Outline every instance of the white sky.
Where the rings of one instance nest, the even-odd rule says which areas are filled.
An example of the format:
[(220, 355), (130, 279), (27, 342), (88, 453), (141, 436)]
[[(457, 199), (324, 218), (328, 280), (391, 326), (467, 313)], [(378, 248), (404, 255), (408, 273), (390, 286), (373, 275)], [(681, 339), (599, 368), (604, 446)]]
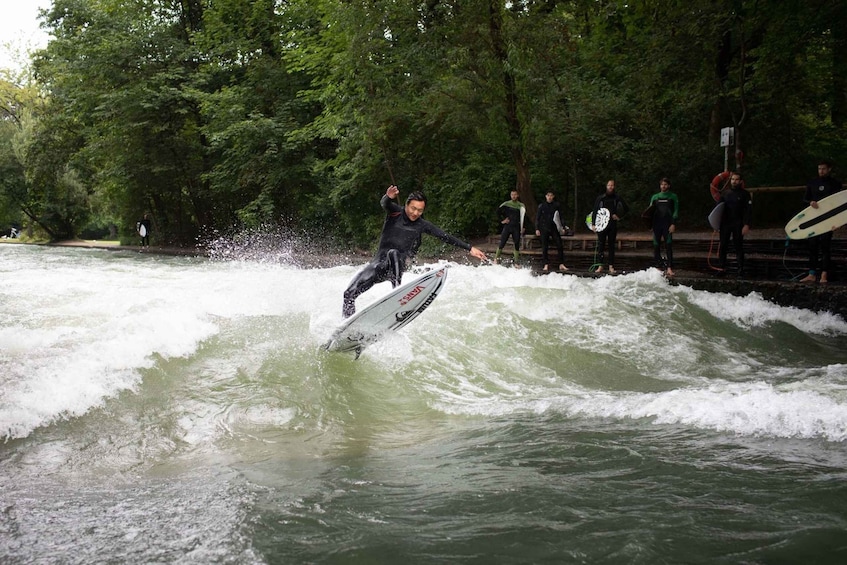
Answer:
[(49, 36), (39, 27), (38, 14), (39, 8), (47, 9), (52, 5), (51, 0), (0, 0), (0, 69), (12, 69), (19, 70), (22, 65), (28, 64), (27, 52), (46, 46)]

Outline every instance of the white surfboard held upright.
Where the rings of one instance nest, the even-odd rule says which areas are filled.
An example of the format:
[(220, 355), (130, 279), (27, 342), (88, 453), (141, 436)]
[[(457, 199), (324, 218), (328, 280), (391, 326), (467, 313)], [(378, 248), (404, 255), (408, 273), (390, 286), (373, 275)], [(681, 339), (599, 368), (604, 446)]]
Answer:
[(424, 311), (436, 297), (446, 280), (447, 266), (429, 271), (418, 278), (395, 289), (389, 294), (350, 317), (335, 331), (330, 339), (323, 347), (329, 351), (355, 352), (357, 358), (364, 348), (380, 339), (387, 333), (398, 330), (410, 322)]
[(843, 190), (818, 201), (818, 208), (807, 207), (792, 218), (785, 226), (786, 233), (790, 239), (804, 239), (826, 233), (847, 224), (847, 190)]

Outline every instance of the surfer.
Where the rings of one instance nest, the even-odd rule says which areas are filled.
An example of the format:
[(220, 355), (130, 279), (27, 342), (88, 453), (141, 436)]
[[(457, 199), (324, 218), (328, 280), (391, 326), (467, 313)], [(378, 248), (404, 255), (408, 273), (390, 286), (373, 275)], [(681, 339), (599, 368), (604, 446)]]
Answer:
[(535, 220), (536, 228), (536, 234), (541, 240), (542, 251), (543, 271), (548, 273), (549, 269), (549, 263), (548, 252), (550, 239), (552, 238), (557, 248), (559, 260), (559, 271), (566, 271), (569, 269), (564, 265), (563, 248), (561, 234), (564, 234), (566, 227), (561, 223), (560, 203), (554, 200), (555, 196), (552, 191), (548, 191), (545, 196), (545, 201), (538, 206)]
[(421, 243), (421, 234), (428, 234), (454, 246), (468, 250), (470, 255), (481, 260), (487, 260), (485, 253), (479, 249), (448, 234), (430, 222), (422, 218), (426, 205), (426, 197), (421, 191), (414, 191), (408, 195), (404, 208), (391, 201), (399, 194), (399, 189), (391, 184), (381, 199), (380, 203), (386, 214), (377, 252), (373, 260), (362, 269), (353, 279), (344, 293), (342, 314), (346, 319), (355, 313), (355, 299), (379, 282), (390, 281), (395, 288), (399, 285), (408, 260), (416, 255)]
[(749, 232), (752, 222), (752, 199), (749, 192), (745, 190), (742, 175), (738, 172), (732, 172), (730, 178), (730, 189), (723, 192), (718, 201), (725, 203), (720, 225), (720, 239), (719, 266), (722, 271), (726, 270), (727, 257), (730, 238), (733, 240), (738, 267), (737, 273), (740, 278), (743, 274), (744, 262), (743, 237)]
[[(820, 268), (820, 283), (828, 283), (828, 273), (831, 263), (831, 244), (834, 232), (830, 231), (809, 238), (809, 272), (800, 282), (815, 282), (818, 268), (818, 256), (821, 255)], [(843, 190), (842, 182), (830, 176), (834, 162), (823, 158), (818, 164), (818, 178), (808, 181), (803, 201), (813, 208), (817, 209), (819, 200)]]
[(610, 219), (606, 228), (597, 233), (597, 250), (599, 266), (595, 271), (602, 274), (604, 267), (604, 256), (606, 244), (608, 243), (608, 273), (615, 274), (614, 262), (618, 224), (617, 223), (628, 208), (623, 200), (615, 191), (616, 185), (614, 180), (608, 180), (605, 191), (596, 199), (592, 216), (592, 225), (594, 225), (598, 211), (603, 208), (609, 209)]
[(662, 261), (660, 250), (660, 243), (664, 239), (667, 258), (667, 265), (665, 273), (668, 277), (674, 277), (673, 264), (672, 235), (675, 231), (675, 222), (678, 218), (679, 210), (678, 198), (675, 193), (670, 192), (670, 180), (663, 177), (660, 182), (660, 191), (651, 197), (650, 204), (653, 209), (652, 220), (654, 255), (655, 262), (661, 269)]
[(520, 239), (525, 230), (524, 226), (525, 210), (525, 205), (518, 200), (519, 194), (517, 190), (512, 190), (510, 194), (510, 200), (505, 201), (498, 209), (498, 215), (501, 220), (502, 230), (499, 245), (495, 254), (495, 262), (499, 264), (502, 251), (511, 235), (514, 245), (514, 264), (517, 268), (520, 252)]
[(149, 247), (149, 236), (151, 227), (151, 223), (148, 217), (148, 213), (144, 213), (142, 219), (138, 221), (136, 227), (138, 232), (141, 239), (141, 247), (145, 248)]

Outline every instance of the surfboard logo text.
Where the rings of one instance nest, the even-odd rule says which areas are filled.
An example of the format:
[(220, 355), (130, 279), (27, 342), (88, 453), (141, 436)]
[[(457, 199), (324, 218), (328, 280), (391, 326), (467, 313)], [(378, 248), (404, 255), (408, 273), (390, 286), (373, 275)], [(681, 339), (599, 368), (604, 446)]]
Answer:
[(399, 300), (399, 304), (402, 306), (406, 305), (409, 302), (422, 291), (427, 287), (421, 285), (417, 285)]

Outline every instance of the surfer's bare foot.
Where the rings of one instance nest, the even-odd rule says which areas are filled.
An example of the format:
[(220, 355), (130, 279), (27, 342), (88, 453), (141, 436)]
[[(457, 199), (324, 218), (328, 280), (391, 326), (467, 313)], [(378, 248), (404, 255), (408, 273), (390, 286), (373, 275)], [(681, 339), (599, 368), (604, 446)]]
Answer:
[(666, 272), (665, 270), (665, 275), (668, 277), (674, 277), (675, 275), (674, 271), (670, 268), (667, 268)]
[(801, 279), (800, 278), (800, 282), (813, 282), (817, 281), (815, 275), (810, 274), (805, 277)]
[(560, 264), (559, 266), (559, 270), (562, 271), (567, 271), (569, 270), (564, 264)]
[(546, 263), (543, 267), (543, 272), (548, 272), (549, 270), (549, 265), (546, 265)]
[(826, 272), (823, 272), (821, 275), (820, 281), (818, 281), (822, 284), (824, 284), (828, 283), (828, 277)]
[(599, 266), (596, 270), (595, 272), (598, 273), (602, 273), (603, 271), (603, 267), (601, 266)]
[(615, 274), (616, 272), (616, 271), (613, 266), (610, 265), (609, 268), (608, 272), (611, 274)]

